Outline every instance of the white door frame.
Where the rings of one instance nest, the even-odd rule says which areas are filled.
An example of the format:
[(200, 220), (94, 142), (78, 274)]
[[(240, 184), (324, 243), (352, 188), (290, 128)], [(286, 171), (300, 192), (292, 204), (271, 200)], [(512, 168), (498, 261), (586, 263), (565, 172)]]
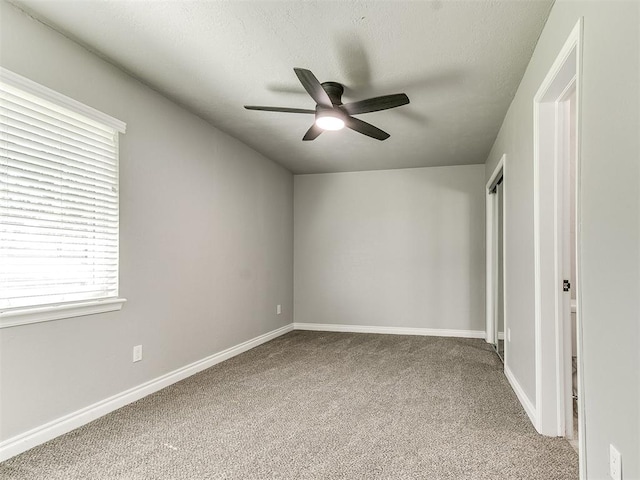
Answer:
[(565, 436), (569, 423), (565, 420), (568, 413), (567, 403), (571, 398), (567, 390), (567, 370), (570, 366), (571, 337), (567, 334), (566, 302), (562, 290), (566, 252), (564, 247), (566, 222), (563, 212), (566, 207), (566, 189), (569, 184), (566, 173), (566, 135), (559, 134), (565, 117), (565, 101), (568, 90), (575, 88), (576, 115), (576, 142), (574, 146), (576, 158), (576, 257), (578, 382), (580, 477), (586, 478), (584, 411), (583, 379), (580, 279), (580, 257), (581, 235), (579, 226), (580, 212), (580, 143), (581, 60), (583, 23), (581, 18), (572, 31), (533, 99), (534, 125), (534, 241), (535, 291), (536, 429), (542, 434), (554, 436)]
[[(490, 192), (498, 179), (502, 177), (504, 183), (505, 175), (506, 154), (503, 154), (486, 185), (485, 193), (486, 199), (486, 206), (485, 210), (486, 214), (486, 342), (492, 344), (496, 344), (498, 339), (495, 336), (498, 310), (497, 305), (497, 286), (498, 278), (496, 274), (497, 266), (497, 241), (496, 237), (497, 231), (496, 214), (497, 204), (495, 195)], [(503, 223), (503, 236), (502, 240), (503, 252), (505, 247), (505, 202), (503, 201), (503, 209), (502, 215)], [(504, 286), (506, 285), (505, 278), (505, 259), (503, 254), (503, 303), (505, 303)], [(505, 324), (505, 333), (506, 331), (506, 308), (503, 308)], [(504, 363), (506, 364), (506, 341), (505, 343)], [(504, 186), (503, 188), (503, 200), (504, 198)]]

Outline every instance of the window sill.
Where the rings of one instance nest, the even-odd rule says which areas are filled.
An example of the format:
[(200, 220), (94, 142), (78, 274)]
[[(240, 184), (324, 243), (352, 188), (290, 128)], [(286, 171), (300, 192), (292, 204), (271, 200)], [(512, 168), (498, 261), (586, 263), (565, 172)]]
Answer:
[(66, 304), (49, 305), (19, 308), (0, 311), (0, 329), (14, 327), (22, 325), (75, 317), (120, 310), (126, 299), (122, 298), (111, 298), (109, 299), (75, 302)]

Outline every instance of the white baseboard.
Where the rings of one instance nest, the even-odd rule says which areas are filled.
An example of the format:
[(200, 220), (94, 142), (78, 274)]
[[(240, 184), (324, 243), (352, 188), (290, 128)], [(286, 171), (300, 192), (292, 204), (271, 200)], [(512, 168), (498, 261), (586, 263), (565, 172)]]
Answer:
[(537, 429), (537, 414), (536, 409), (531, 401), (522, 388), (518, 382), (516, 378), (507, 365), (504, 365), (504, 373), (516, 395), (526, 412), (533, 426)]
[(0, 443), (0, 462), (77, 428), (126, 405), (210, 367), (293, 330), (293, 324), (288, 325), (259, 336), (183, 367), (76, 411), (4, 441)]
[(467, 330), (436, 329), (426, 328), (402, 327), (367, 326), (351, 325), (328, 324), (306, 323), (295, 322), (293, 325), (294, 330), (323, 331), (338, 332), (361, 333), (393, 334), (400, 335), (436, 336), (445, 337), (474, 338), (485, 338), (485, 331)]

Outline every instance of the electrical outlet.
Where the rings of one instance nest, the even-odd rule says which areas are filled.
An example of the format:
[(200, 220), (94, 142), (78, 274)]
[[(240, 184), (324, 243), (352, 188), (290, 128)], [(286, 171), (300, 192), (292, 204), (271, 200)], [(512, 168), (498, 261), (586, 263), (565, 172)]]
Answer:
[(511, 332), (509, 327), (507, 330), (507, 341), (510, 342), (511, 340)]
[(278, 316), (279, 315), (282, 313), (282, 307), (279, 303), (276, 308), (276, 312)]
[(613, 480), (622, 480), (621, 461), (621, 454), (614, 446), (610, 444), (609, 472), (610, 476)]
[(142, 345), (138, 345), (133, 347), (133, 362), (137, 362), (142, 360)]

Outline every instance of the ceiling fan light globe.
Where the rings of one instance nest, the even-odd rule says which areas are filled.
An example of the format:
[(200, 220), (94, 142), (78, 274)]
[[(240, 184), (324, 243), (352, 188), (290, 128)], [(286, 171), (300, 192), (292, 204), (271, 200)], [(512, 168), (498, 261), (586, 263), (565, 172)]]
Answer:
[(324, 116), (319, 116), (315, 122), (318, 127), (324, 130), (336, 131), (344, 128), (345, 124), (344, 120), (340, 118), (332, 116), (326, 115)]

